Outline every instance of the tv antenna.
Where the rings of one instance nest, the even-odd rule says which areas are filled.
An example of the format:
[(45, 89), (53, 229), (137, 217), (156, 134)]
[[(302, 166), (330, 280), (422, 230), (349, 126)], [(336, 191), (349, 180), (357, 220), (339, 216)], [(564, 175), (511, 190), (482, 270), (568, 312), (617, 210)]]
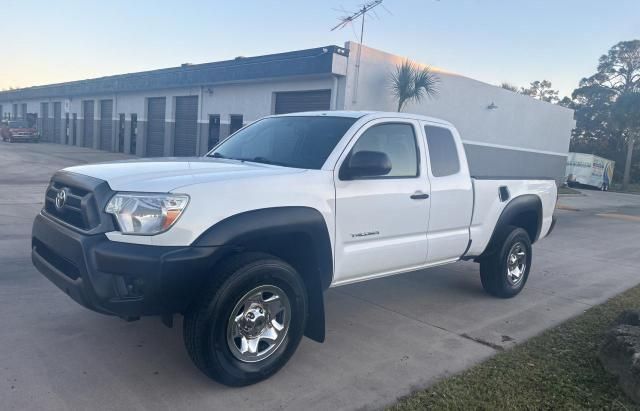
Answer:
[(374, 0), (367, 3), (362, 4), (358, 10), (339, 19), (340, 23), (333, 27), (331, 31), (345, 28), (356, 20), (361, 17), (361, 23), (360, 40), (357, 55), (355, 69), (355, 81), (353, 91), (352, 100), (353, 104), (357, 102), (358, 84), (360, 68), (361, 52), (363, 44), (364, 30), (366, 14), (382, 4), (383, 0)]

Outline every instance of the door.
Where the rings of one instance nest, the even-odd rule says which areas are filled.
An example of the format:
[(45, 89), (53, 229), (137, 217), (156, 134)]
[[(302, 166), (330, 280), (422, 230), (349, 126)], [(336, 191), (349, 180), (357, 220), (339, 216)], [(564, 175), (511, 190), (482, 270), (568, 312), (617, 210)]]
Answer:
[(83, 128), (82, 132), (83, 142), (83, 146), (92, 148), (94, 140), (94, 100), (84, 100), (83, 103)]
[(195, 156), (197, 153), (197, 128), (198, 106), (198, 96), (186, 96), (184, 97), (176, 97), (175, 116), (174, 156)]
[(125, 139), (125, 114), (120, 112), (119, 116), (118, 129), (118, 144), (117, 151), (121, 153), (125, 152), (124, 151)]
[(159, 157), (164, 155), (165, 120), (166, 98), (162, 97), (158, 98), (148, 98), (148, 116), (147, 131), (146, 152), (146, 156), (151, 157)]
[(137, 113), (132, 113), (131, 115), (130, 128), (130, 142), (129, 153), (135, 155), (137, 154), (137, 136), (138, 132), (137, 121)]
[(239, 115), (235, 114), (234, 115), (230, 115), (230, 127), (229, 134), (232, 134), (239, 130), (243, 127), (243, 115)]
[(61, 106), (61, 102), (53, 102), (53, 141), (57, 143), (62, 143), (63, 141), (61, 131), (62, 131), (61, 124), (62, 119)]
[(220, 115), (209, 115), (209, 119), (208, 142), (208, 150), (211, 150), (218, 142), (220, 138)]
[(72, 137), (72, 145), (76, 145), (77, 139), (77, 113), (73, 113), (72, 116), (72, 133), (71, 131)]
[(65, 117), (64, 134), (64, 144), (69, 144), (69, 135), (70, 123), (69, 112), (65, 113)]
[(48, 107), (49, 109), (48, 103), (41, 103), (41, 135), (43, 140), (45, 141), (49, 141), (50, 137), (49, 126), (49, 118)]
[(464, 149), (460, 140), (454, 137), (455, 130), (440, 125), (423, 122), (423, 130), (426, 137), (431, 188), (431, 212), (427, 238), (429, 243), (428, 263), (435, 263), (458, 259), (466, 250), (469, 245), (470, 234), (469, 232), (474, 204), (472, 183), (469, 174)]
[(113, 100), (110, 99), (106, 100), (100, 100), (100, 150), (112, 151), (113, 149), (112, 137), (113, 133)]
[(331, 90), (328, 89), (324, 90), (299, 91), (289, 92), (275, 92), (275, 114), (283, 114), (295, 112), (316, 111), (323, 111), (330, 110), (331, 100)]
[[(334, 171), (334, 178), (336, 190), (336, 227), (334, 284), (346, 283), (389, 274), (425, 265), (427, 256), (427, 234), (430, 201), (428, 197), (430, 192), (430, 184), (425, 170), (424, 145), (416, 121), (389, 122), (384, 120), (375, 120), (360, 130), (342, 155)], [(358, 178), (350, 180), (340, 176), (340, 168), (356, 153), (362, 151), (373, 151), (385, 153), (391, 162), (391, 171), (383, 176)]]

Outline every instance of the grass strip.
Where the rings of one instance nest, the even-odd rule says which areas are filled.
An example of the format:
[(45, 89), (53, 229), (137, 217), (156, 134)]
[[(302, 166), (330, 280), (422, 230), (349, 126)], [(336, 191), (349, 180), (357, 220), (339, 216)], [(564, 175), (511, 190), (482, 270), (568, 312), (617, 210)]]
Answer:
[(640, 309), (640, 286), (636, 286), (601, 305), (590, 308), (583, 314), (543, 333), (464, 372), (441, 381), (426, 390), (415, 393), (399, 401), (389, 410), (457, 409), (462, 410), (486, 410), (517, 409), (530, 410), (553, 409), (591, 409), (640, 410), (618, 387), (616, 378), (605, 371), (597, 358), (597, 352), (606, 331), (612, 322), (624, 309)]

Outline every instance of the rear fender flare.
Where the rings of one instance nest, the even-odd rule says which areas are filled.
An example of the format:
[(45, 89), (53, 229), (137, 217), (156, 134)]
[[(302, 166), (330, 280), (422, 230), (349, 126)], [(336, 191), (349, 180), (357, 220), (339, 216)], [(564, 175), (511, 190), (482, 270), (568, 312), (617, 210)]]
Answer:
[(508, 225), (513, 225), (522, 227), (522, 223), (517, 219), (524, 214), (536, 214), (536, 223), (534, 227), (524, 227), (527, 231), (531, 239), (532, 244), (539, 238), (541, 230), (543, 217), (542, 212), (542, 203), (540, 197), (534, 194), (526, 194), (514, 198), (506, 205), (496, 223), (490, 240), (485, 250), (478, 258), (491, 254), (496, 248), (499, 238), (501, 234)]

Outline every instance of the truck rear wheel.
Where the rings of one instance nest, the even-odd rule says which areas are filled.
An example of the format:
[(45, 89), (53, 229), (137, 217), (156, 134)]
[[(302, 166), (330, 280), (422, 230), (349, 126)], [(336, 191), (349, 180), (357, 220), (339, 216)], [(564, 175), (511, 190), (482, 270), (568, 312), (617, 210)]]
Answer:
[(523, 228), (508, 226), (500, 233), (494, 252), (480, 260), (480, 272), (483, 288), (491, 295), (502, 298), (510, 298), (518, 294), (523, 288), (528, 278), (532, 259), (532, 252), (531, 241), (528, 234)]
[(281, 260), (267, 254), (251, 253), (232, 257), (216, 270), (215, 278), (201, 296), (185, 314), (183, 333), (185, 345), (191, 359), (202, 372), (216, 381), (229, 386), (242, 386), (256, 383), (273, 375), (292, 357), (303, 335), (307, 314), (307, 297), (304, 283), (293, 267)]

